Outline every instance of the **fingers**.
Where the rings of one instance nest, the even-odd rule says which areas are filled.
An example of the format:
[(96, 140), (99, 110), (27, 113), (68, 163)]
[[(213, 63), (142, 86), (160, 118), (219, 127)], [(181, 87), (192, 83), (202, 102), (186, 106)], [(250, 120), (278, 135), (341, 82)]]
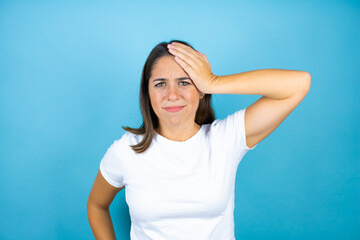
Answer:
[(183, 67), (184, 67), (187, 71), (189, 67), (190, 68), (196, 69), (196, 63), (189, 57), (185, 54), (174, 49), (169, 49), (169, 52), (175, 56), (175, 60)]
[(179, 57), (175, 56), (175, 59), (178, 64), (183, 68), (184, 68), (186, 72), (192, 72), (193, 68), (183, 60)]
[(202, 58), (207, 62), (209, 63), (209, 62), (206, 55), (197, 50), (197, 51)]
[(200, 61), (204, 60), (202, 58), (195, 50), (190, 47), (180, 43), (172, 43), (175, 45), (168, 45), (169, 52), (174, 55), (179, 57), (189, 65), (193, 68), (198, 68), (198, 67), (200, 64), (199, 60)]

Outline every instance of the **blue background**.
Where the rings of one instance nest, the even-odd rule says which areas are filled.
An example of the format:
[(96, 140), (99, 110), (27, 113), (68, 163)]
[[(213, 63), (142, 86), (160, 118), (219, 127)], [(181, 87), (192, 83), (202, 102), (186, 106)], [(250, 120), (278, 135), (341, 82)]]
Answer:
[[(360, 239), (360, 136), (359, 83), (360, 43), (360, 1), (282, 1), (81, 1), (0, 1), (0, 239), (93, 239), (87, 216), (86, 203), (101, 160), (108, 147), (125, 132), (120, 126), (139, 127), (142, 122), (138, 98), (141, 72), (147, 56), (157, 43), (174, 39), (185, 40), (207, 55), (214, 74), (225, 75), (265, 68), (276, 68), (308, 71), (312, 77), (311, 89), (306, 97), (277, 129), (244, 157), (239, 166), (236, 180), (235, 233), (236, 239)], [(213, 95), (213, 105), (216, 117), (221, 119), (238, 110), (250, 106), (261, 95)], [(114, 200), (110, 208), (117, 239), (129, 239), (130, 225), (129, 209), (125, 201), (125, 191), (121, 191)]]

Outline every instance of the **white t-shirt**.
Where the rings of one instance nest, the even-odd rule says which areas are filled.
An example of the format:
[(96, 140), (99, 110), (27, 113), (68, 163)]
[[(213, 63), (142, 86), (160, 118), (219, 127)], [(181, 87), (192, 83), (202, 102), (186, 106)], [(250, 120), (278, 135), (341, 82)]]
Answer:
[(126, 132), (110, 146), (100, 163), (100, 170), (104, 178), (113, 186), (118, 188), (125, 185), (125, 196), (129, 209), (131, 220), (131, 227), (130, 236), (132, 240), (234, 240), (234, 190), (236, 173), (238, 165), (245, 154), (256, 147), (250, 148), (246, 146), (244, 120), (245, 108), (238, 111), (221, 120), (217, 118), (212, 124), (203, 124), (198, 132), (187, 140), (182, 142), (170, 140), (156, 133), (150, 146), (145, 152), (138, 154), (133, 151), (130, 146), (140, 142), (143, 136)]

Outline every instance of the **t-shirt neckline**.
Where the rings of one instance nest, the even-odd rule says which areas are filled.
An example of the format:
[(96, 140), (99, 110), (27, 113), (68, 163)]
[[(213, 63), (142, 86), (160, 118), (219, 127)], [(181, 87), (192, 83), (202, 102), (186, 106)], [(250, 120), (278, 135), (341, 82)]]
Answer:
[(179, 145), (186, 145), (191, 144), (197, 141), (200, 137), (201, 133), (202, 133), (204, 124), (202, 124), (200, 128), (193, 136), (188, 139), (184, 141), (177, 141), (171, 140), (161, 135), (155, 131), (155, 137), (157, 141), (163, 142), (168, 144)]

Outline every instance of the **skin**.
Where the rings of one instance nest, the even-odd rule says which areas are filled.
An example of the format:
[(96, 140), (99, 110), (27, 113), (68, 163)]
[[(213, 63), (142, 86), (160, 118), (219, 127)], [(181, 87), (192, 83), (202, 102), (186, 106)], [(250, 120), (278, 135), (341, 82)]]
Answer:
[[(175, 78), (189, 78), (188, 74), (183, 69), (175, 60), (173, 56), (165, 56), (160, 58), (154, 66), (149, 82), (149, 92), (151, 104), (154, 111), (158, 117), (159, 121), (159, 128), (155, 130), (161, 135), (173, 141), (184, 141), (188, 139), (192, 136), (199, 130), (201, 126), (195, 123), (195, 117), (196, 113), (202, 93), (195, 86), (191, 79), (182, 80), (178, 80)], [(168, 112), (163, 108), (169, 106), (185, 106), (183, 109), (177, 112)], [(157, 81), (153, 82), (153, 79), (164, 78), (168, 80)]]
[(113, 226), (109, 210), (110, 205), (117, 193), (125, 187), (120, 188), (116, 188), (109, 184), (104, 178), (99, 170), (90, 193), (87, 204), (87, 208), (88, 220), (90, 224), (95, 239), (101, 239), (116, 240), (115, 232)]

